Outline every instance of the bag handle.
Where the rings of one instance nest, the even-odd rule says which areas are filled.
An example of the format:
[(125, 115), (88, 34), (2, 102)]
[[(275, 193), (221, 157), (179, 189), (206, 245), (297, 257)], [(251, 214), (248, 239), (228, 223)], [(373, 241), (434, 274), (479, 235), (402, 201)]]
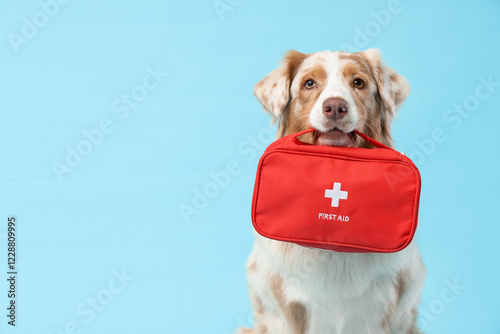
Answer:
[(395, 150), (370, 137), (357, 130), (354, 130), (357, 135), (364, 139), (372, 145), (378, 148), (382, 148), (392, 150), (394, 151)]
[[(354, 130), (357, 135), (364, 139), (369, 143), (375, 147), (378, 148), (382, 148), (391, 150), (395, 150), (391, 148), (390, 147), (383, 144), (368, 136), (357, 130)], [(314, 131), (316, 130), (311, 128), (311, 129), (304, 130), (290, 135), (290, 139), (297, 144), (302, 144), (302, 142), (296, 138), (307, 133), (309, 133)]]

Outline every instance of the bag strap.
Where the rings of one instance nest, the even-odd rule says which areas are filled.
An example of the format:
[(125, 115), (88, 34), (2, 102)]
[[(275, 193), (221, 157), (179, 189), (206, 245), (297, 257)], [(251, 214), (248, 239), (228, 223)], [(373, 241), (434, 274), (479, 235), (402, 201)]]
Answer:
[[(391, 148), (390, 147), (383, 144), (368, 136), (357, 130), (354, 130), (356, 134), (365, 140), (372, 145), (377, 148), (382, 148), (391, 150), (395, 151)], [(314, 131), (316, 130), (311, 128), (306, 130), (295, 133), (290, 135), (290, 139), (296, 143), (300, 144), (300, 141), (296, 138), (307, 133), (309, 133)]]
[(391, 150), (395, 150), (391, 148), (390, 147), (383, 144), (364, 134), (357, 130), (354, 130), (357, 135), (364, 139), (372, 145), (378, 148), (383, 148)]

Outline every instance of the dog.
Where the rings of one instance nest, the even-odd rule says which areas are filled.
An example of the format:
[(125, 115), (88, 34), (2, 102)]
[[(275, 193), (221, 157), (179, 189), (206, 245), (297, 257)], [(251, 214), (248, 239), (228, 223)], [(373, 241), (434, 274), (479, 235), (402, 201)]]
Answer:
[[(418, 248), (415, 241), (402, 251), (388, 254), (376, 253), (347, 253), (307, 248), (296, 244), (266, 239), (255, 232), (255, 243), (247, 264), (247, 272), (250, 296), (254, 317), (254, 329), (239, 327), (234, 334), (412, 334), (421, 333), (417, 326), (417, 308), (424, 282), (426, 271)], [(391, 122), (410, 92), (407, 80), (382, 62), (378, 49), (369, 49), (363, 52), (352, 53), (339, 51), (328, 51), (306, 54), (291, 50), (287, 52), (280, 66), (255, 85), (254, 94), (277, 124), (277, 138), (313, 127), (315, 132), (302, 140), (319, 145), (373, 148), (370, 144), (355, 136), (353, 131), (358, 130), (388, 146), (394, 147), (390, 129)]]

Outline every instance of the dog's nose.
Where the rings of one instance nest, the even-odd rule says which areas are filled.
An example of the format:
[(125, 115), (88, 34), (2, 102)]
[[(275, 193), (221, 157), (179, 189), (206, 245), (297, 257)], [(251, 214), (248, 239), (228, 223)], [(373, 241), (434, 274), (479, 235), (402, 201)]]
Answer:
[(347, 102), (343, 99), (339, 98), (330, 98), (326, 100), (325, 100), (323, 104), (323, 113), (327, 116), (335, 120), (341, 119), (342, 118), (347, 114), (348, 110), (348, 106)]

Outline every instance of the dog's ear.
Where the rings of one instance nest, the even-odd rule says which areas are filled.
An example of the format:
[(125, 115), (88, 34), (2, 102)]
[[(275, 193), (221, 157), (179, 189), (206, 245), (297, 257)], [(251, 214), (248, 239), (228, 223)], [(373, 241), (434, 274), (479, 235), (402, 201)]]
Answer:
[(409, 94), (410, 92), (410, 87), (406, 79), (394, 70), (383, 63), (381, 59), (380, 50), (371, 48), (361, 53), (366, 60), (370, 65), (376, 79), (379, 92), (383, 105), (388, 112), (391, 118), (395, 116), (397, 111), (401, 106)]
[(298, 68), (307, 55), (290, 49), (285, 55), (279, 67), (271, 72), (263, 79), (254, 86), (254, 94), (267, 112), (271, 113), (275, 121), (278, 117), (279, 118), (288, 105), (290, 98), (290, 86), (294, 76), (296, 75)]

